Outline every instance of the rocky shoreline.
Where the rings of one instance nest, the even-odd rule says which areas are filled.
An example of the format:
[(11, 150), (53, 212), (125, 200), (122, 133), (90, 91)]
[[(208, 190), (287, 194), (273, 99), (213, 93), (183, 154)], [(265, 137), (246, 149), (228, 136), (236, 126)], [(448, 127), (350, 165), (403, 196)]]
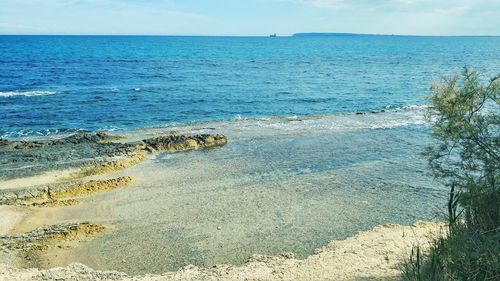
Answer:
[[(228, 142), (224, 135), (179, 135), (165, 134), (138, 141), (128, 141), (122, 137), (109, 135), (103, 132), (89, 133), (82, 132), (59, 139), (47, 140), (23, 141), (0, 139), (0, 184), (0, 206), (18, 206), (15, 208), (44, 208), (68, 206), (78, 204), (80, 199), (89, 195), (125, 187), (134, 182), (131, 176), (112, 176), (113, 172), (126, 169), (148, 159), (148, 155), (158, 152), (166, 152), (170, 153), (224, 146)], [(60, 225), (50, 225), (27, 232), (18, 234), (0, 234), (0, 253), (0, 261), (10, 260), (9, 265), (26, 268), (51, 266), (49, 260), (46, 256), (47, 252), (56, 251), (60, 248), (76, 246), (75, 242), (85, 241), (105, 232), (107, 228), (103, 225), (86, 222), (74, 222)], [(42, 183), (37, 180), (40, 174), (54, 171), (57, 176), (58, 169), (73, 168), (72, 172), (62, 177), (55, 177)], [(19, 178), (27, 180), (19, 182)], [(0, 217), (5, 213), (0, 213)]]
[(359, 233), (355, 236), (341, 241), (333, 241), (324, 247), (317, 250), (315, 254), (303, 260), (295, 259), (293, 254), (285, 254), (278, 256), (268, 256), (254, 255), (244, 266), (218, 265), (212, 268), (201, 268), (194, 266), (187, 266), (175, 272), (168, 272), (158, 275), (130, 276), (124, 273), (113, 271), (96, 271), (82, 264), (72, 264), (66, 267), (46, 270), (33, 269), (20, 269), (0, 264), (0, 280), (10, 280), (14, 281), (29, 280), (78, 280), (99, 281), (103, 280), (144, 281), (172, 281), (197, 280), (201, 281), (224, 280), (246, 280), (340, 280), (398, 280), (400, 272), (399, 266), (402, 260), (406, 258), (412, 246), (419, 244), (424, 249), (429, 246), (424, 241), (431, 236), (445, 234), (445, 225), (440, 223), (418, 222), (412, 226), (386, 225), (377, 227), (372, 230)]
[[(9, 180), (15, 177), (18, 178), (35, 176), (46, 171), (72, 167), (77, 167), (77, 171), (71, 173), (68, 177), (60, 179), (53, 183), (40, 185), (36, 183), (30, 186), (16, 186), (0, 188), (0, 205), (23, 205), (51, 199), (53, 194), (58, 194), (85, 187), (94, 183), (81, 180), (94, 175), (106, 174), (133, 166), (147, 159), (147, 155), (156, 152), (167, 152), (172, 153), (207, 148), (211, 148), (223, 146), (227, 143), (227, 138), (222, 135), (163, 135), (136, 142), (113, 142), (124, 139), (101, 132), (96, 133), (80, 133), (56, 140), (34, 141), (13, 141), (0, 139), (0, 155), (2, 160), (0, 167), (3, 176), (0, 180)], [(91, 154), (93, 158), (84, 158), (80, 161), (75, 161), (75, 158)], [(109, 179), (100, 185), (107, 185), (113, 182)], [(124, 179), (114, 179), (120, 182)]]
[(16, 266), (24, 268), (33, 268), (46, 267), (51, 259), (47, 259), (44, 254), (51, 250), (57, 249), (61, 249), (74, 246), (77, 243), (83, 242), (91, 239), (98, 235), (105, 233), (106, 227), (99, 224), (94, 224), (87, 222), (74, 223), (55, 225), (36, 229), (30, 232), (2, 237), (0, 237), (0, 249), (5, 253), (10, 253), (17, 257), (18, 261)]
[[(131, 276), (124, 273), (97, 271), (80, 264), (74, 264), (61, 268), (52, 268), (56, 260), (63, 259), (65, 249), (76, 247), (99, 236), (113, 231), (113, 226), (85, 221), (74, 221), (62, 224), (48, 225), (26, 231), (0, 233), (0, 280), (137, 280), (333, 280), (397, 280), (400, 273), (398, 266), (410, 251), (411, 247), (424, 241), (431, 235), (443, 235), (443, 224), (421, 222), (411, 226), (389, 225), (380, 226), (342, 241), (333, 241), (305, 259), (297, 259), (290, 253), (274, 256), (253, 255), (243, 266), (223, 265), (206, 268), (187, 266), (175, 272), (168, 272), (158, 275)], [(0, 215), (13, 211), (31, 210), (39, 208), (63, 208), (77, 204), (89, 195), (111, 191), (133, 185), (134, 178), (127, 175), (127, 168), (137, 165), (156, 153), (161, 152), (173, 153), (199, 149), (206, 149), (224, 146), (228, 139), (223, 135), (183, 135), (163, 134), (140, 140), (128, 141), (128, 139), (98, 132), (94, 133), (80, 133), (56, 140), (26, 141), (0, 140), (0, 171), (5, 171), (0, 178)], [(69, 172), (41, 184), (35, 178), (41, 174), (64, 168), (73, 168)], [(32, 180), (20, 183), (15, 181), (19, 177), (36, 177)], [(2, 208), (13, 208), (5, 212)], [(45, 270), (36, 268), (51, 268)]]

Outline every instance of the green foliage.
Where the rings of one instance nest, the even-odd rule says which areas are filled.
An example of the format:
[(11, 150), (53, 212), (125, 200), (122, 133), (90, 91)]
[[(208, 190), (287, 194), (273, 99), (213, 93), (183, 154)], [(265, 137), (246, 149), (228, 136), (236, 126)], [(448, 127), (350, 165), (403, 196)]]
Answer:
[(491, 79), (487, 85), (482, 86), (478, 73), (466, 68), (460, 77), (445, 78), (442, 83), (432, 85), (430, 98), (432, 105), (428, 111), (428, 117), (433, 123), (433, 134), (438, 143), (433, 146), (427, 148), (425, 154), (428, 158), (430, 166), (436, 178), (445, 182), (450, 188), (450, 223), (456, 221), (459, 214), (457, 210), (460, 206), (465, 213), (465, 222), (472, 226), (487, 230), (500, 226), (500, 170), (500, 80), (498, 76)]
[(492, 281), (500, 280), (500, 232), (485, 233), (477, 230), (472, 230), (464, 224), (457, 224), (448, 236), (429, 240), (430, 248), (424, 255), (419, 247), (415, 247), (412, 251), (410, 257), (403, 266), (403, 279), (414, 281), (438, 281), (473, 280)]
[(424, 154), (435, 177), (450, 188), (448, 207), (449, 223), (449, 231), (448, 236), (430, 240), (430, 250), (423, 255), (419, 246), (413, 250), (409, 259), (403, 266), (404, 279), (413, 281), (442, 280), (500, 280), (500, 100), (500, 76), (493, 77), (484, 86), (479, 75), (476, 71), (465, 68), (461, 75), (445, 78), (439, 83), (432, 84), (430, 97), (431, 105), (428, 111), (428, 118), (433, 124), (433, 135), (438, 143), (427, 148)]

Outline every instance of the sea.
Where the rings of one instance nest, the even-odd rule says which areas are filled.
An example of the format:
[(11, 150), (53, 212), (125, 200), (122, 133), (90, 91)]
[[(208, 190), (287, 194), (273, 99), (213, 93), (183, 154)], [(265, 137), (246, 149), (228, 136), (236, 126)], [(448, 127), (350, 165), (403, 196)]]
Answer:
[(354, 36), (332, 36), (248, 37), (183, 37), (161, 36), (0, 36), (0, 138), (25, 138), (65, 133), (81, 130), (90, 131), (103, 130), (120, 131), (147, 127), (175, 125), (218, 120), (225, 121), (247, 118), (259, 118), (301, 116), (375, 111), (425, 105), (430, 83), (438, 80), (444, 75), (452, 75), (460, 72), (464, 66), (472, 67), (489, 75), (498, 74), (500, 67), (500, 37)]
[(130, 187), (79, 199), (80, 205), (39, 209), (27, 222), (32, 226), (83, 221), (101, 223), (111, 229), (106, 234), (72, 248), (62, 249), (50, 260), (50, 266), (62, 266), (79, 261), (96, 269), (121, 271), (131, 274), (163, 273), (191, 265), (210, 267), (220, 264), (242, 265), (253, 255), (277, 255), (291, 252), (299, 259), (305, 258), (333, 240), (343, 239), (384, 224), (412, 224), (419, 220), (444, 220), (446, 214), (447, 188), (433, 177), (421, 152), (435, 142), (431, 133), (431, 122), (425, 118), (430, 84), (446, 76), (459, 74), (467, 66), (480, 71), (485, 79), (500, 72), (500, 37), (457, 37), (358, 36), (233, 37), (64, 36), (0, 36), (0, 137), (12, 139), (53, 138), (79, 131), (105, 130), (136, 139), (164, 132), (226, 134), (229, 143), (221, 148), (182, 153), (150, 155), (150, 159), (112, 176), (133, 176), (134, 182)]

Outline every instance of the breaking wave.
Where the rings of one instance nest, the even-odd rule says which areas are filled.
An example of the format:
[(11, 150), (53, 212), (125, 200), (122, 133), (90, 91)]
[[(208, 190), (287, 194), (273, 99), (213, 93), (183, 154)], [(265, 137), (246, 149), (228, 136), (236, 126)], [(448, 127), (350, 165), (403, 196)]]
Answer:
[(38, 90), (34, 90), (32, 91), (9, 91), (1, 92), (0, 90), (0, 97), (9, 97), (24, 96), (28, 97), (35, 96), (44, 96), (57, 94), (57, 92), (53, 91), (46, 91)]

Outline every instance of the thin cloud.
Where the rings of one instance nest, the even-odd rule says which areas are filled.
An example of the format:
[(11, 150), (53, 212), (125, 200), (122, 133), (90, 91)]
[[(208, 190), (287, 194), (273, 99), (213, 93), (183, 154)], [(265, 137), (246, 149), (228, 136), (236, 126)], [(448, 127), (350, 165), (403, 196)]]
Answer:
[(162, 34), (253, 35), (273, 33), (284, 34), (292, 34), (298, 32), (342, 32), (435, 35), (477, 34), (498, 35), (500, 23), (500, 1), (495, 0), (259, 0), (58, 0), (1, 0), (0, 17), (0, 33), (66, 33), (78, 34), (82, 33), (103, 34)]

